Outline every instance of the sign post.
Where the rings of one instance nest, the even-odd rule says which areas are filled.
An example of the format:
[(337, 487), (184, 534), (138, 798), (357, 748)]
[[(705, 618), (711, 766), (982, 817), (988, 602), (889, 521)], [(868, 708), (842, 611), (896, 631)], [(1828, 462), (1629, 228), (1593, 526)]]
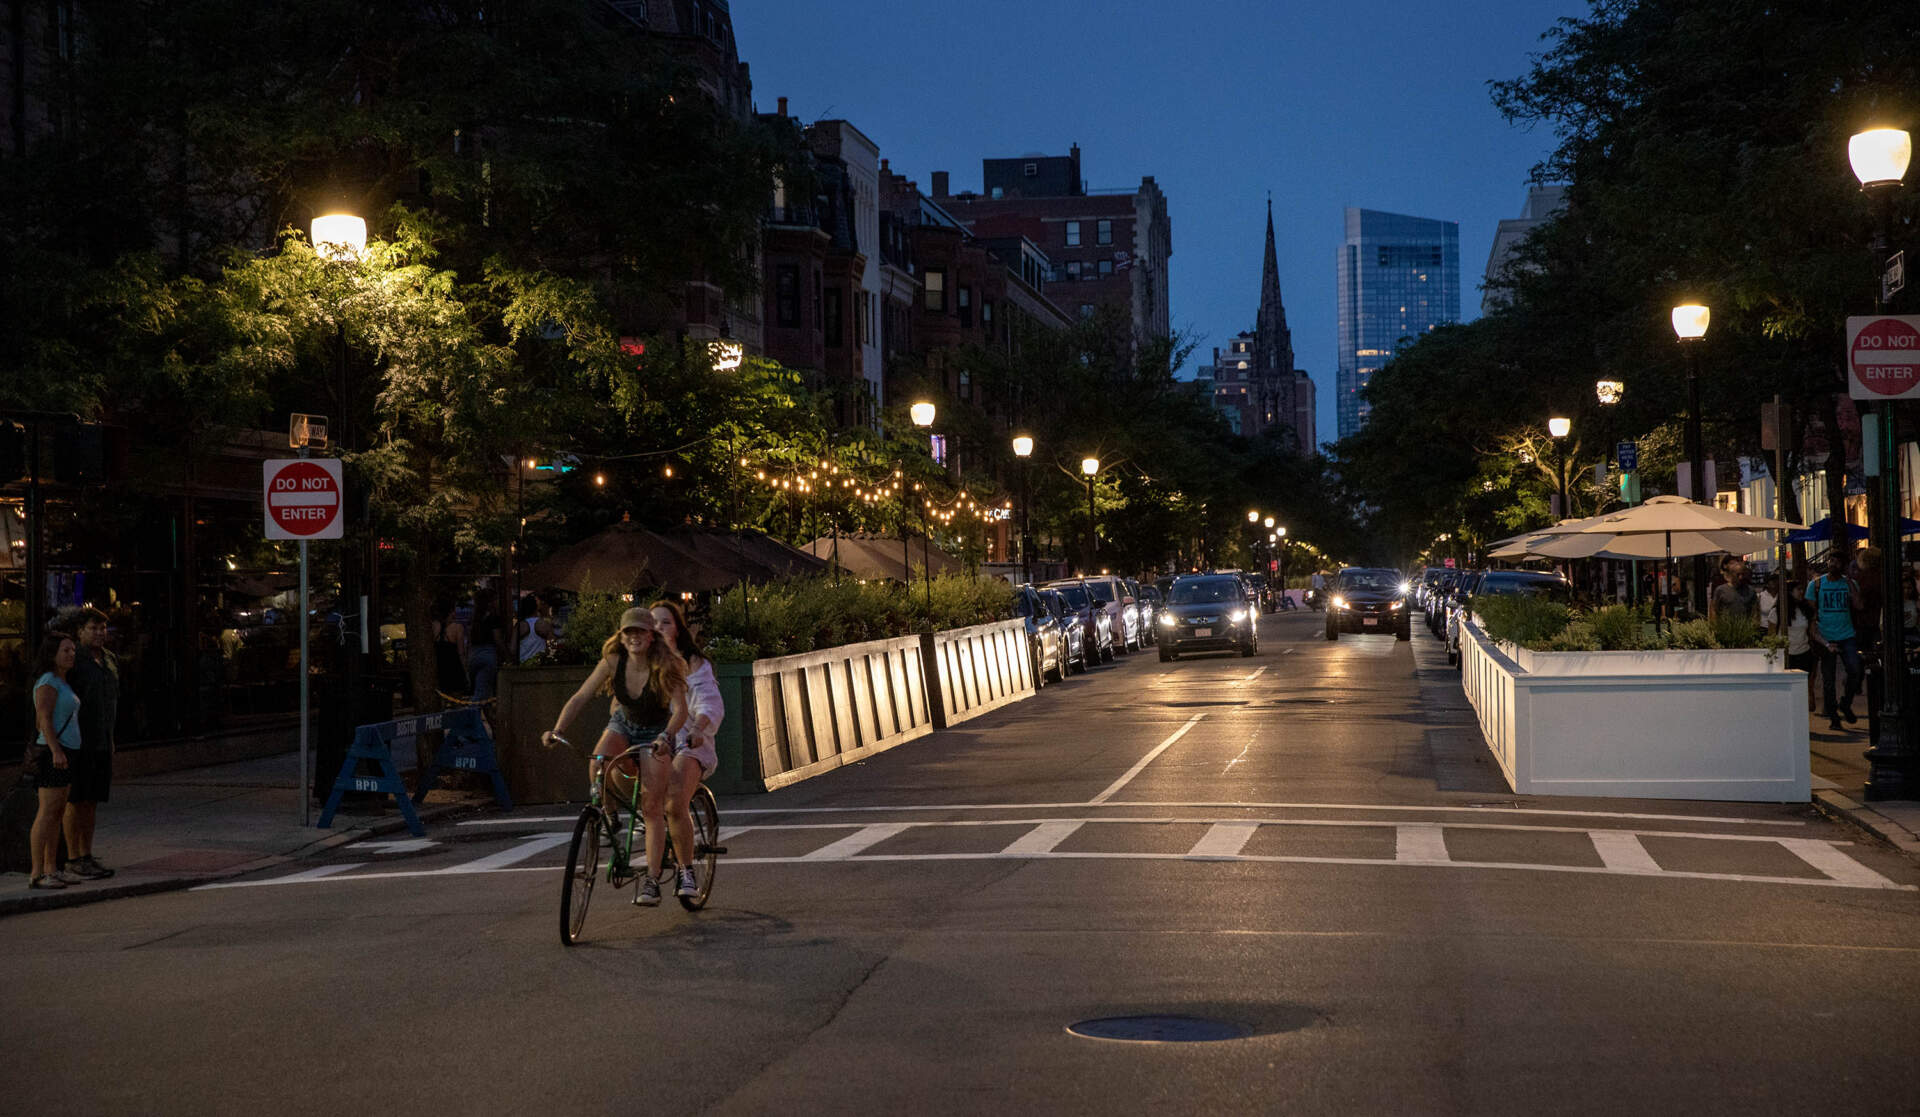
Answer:
[(309, 542), (313, 539), (342, 539), (343, 473), (339, 459), (300, 459), (267, 460), (263, 465), (264, 537), (279, 540), (294, 539), (299, 541), (299, 642), (300, 768), (299, 793), (302, 805), (302, 826), (309, 824), (311, 798), (308, 774), (310, 705), (309, 630)]

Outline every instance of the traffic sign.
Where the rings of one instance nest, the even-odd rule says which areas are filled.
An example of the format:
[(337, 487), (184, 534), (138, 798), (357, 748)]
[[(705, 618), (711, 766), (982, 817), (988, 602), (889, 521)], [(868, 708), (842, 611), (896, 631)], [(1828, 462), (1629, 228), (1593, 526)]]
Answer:
[(340, 539), (343, 535), (343, 482), (341, 461), (330, 458), (267, 460), (263, 468), (264, 524), (266, 538), (282, 540)]
[(1637, 471), (1637, 460), (1638, 452), (1636, 443), (1631, 441), (1622, 441), (1616, 445), (1616, 457), (1620, 471), (1628, 473)]
[(1895, 253), (1888, 261), (1883, 273), (1882, 282), (1882, 303), (1888, 301), (1905, 286), (1904, 267), (1904, 250)]
[(1848, 317), (1847, 322), (1847, 349), (1850, 397), (1857, 400), (1890, 400), (1920, 397), (1920, 316), (1875, 315)]

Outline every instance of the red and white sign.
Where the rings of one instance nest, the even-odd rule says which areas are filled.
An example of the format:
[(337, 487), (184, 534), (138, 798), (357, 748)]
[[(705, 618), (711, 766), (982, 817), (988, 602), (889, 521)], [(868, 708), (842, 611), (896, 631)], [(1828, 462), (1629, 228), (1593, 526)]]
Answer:
[(264, 489), (265, 535), (267, 539), (288, 540), (341, 539), (343, 534), (342, 508), (344, 488), (341, 461), (334, 458), (268, 460), (264, 464)]
[(1884, 400), (1920, 398), (1920, 316), (1877, 315), (1848, 317), (1847, 325), (1850, 398), (1858, 400)]

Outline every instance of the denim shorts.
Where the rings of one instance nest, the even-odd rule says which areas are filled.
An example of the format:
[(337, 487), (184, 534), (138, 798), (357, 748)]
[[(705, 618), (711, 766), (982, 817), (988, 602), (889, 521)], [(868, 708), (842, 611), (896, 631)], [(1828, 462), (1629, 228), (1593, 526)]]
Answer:
[(624, 737), (630, 746), (647, 746), (656, 738), (666, 732), (666, 725), (641, 726), (629, 718), (624, 708), (616, 706), (604, 731)]

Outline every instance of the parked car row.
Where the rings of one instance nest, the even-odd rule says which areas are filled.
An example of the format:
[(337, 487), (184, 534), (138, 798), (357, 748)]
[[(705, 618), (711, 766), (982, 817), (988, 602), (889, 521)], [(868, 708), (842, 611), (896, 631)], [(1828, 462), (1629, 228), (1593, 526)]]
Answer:
[(1015, 587), (1015, 614), (1025, 619), (1039, 681), (1057, 681), (1071, 674), (1083, 672), (1094, 662), (1111, 662), (1116, 655), (1136, 651), (1156, 641), (1161, 598), (1155, 587), (1143, 585), (1134, 579), (1104, 575), (1056, 581)]
[(1571, 583), (1560, 573), (1545, 571), (1480, 569), (1465, 571), (1430, 568), (1421, 576), (1419, 601), (1430, 632), (1445, 643), (1449, 663), (1457, 667), (1460, 663), (1460, 624), (1467, 614), (1470, 601), (1476, 596), (1523, 594), (1548, 597), (1553, 600), (1571, 602), (1573, 595)]

